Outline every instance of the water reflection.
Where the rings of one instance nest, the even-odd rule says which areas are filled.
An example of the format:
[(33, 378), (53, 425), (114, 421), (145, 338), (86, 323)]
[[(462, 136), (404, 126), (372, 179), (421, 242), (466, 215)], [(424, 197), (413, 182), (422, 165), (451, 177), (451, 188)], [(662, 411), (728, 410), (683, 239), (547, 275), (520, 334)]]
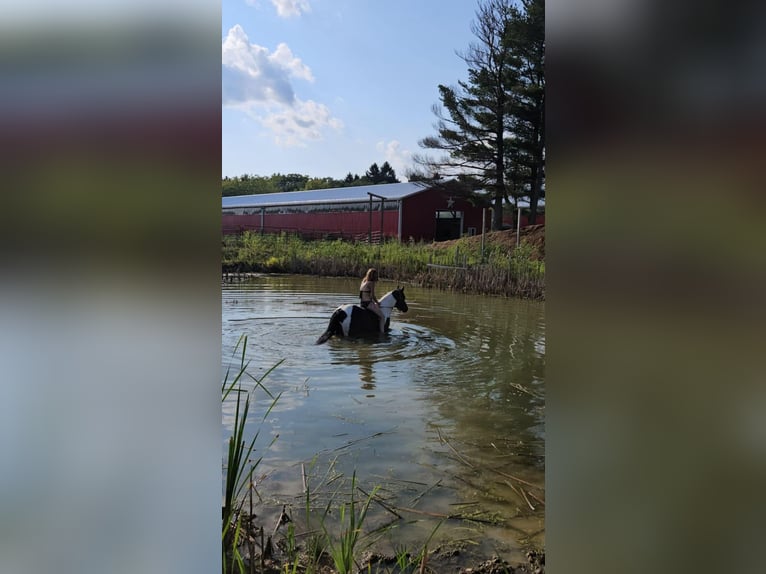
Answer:
[[(375, 379), (373, 366), (375, 362), (373, 355), (370, 351), (370, 346), (363, 344), (357, 346), (358, 356), (359, 374), (362, 389), (368, 391), (374, 391), (376, 387), (375, 383)], [(367, 396), (371, 398), (375, 396), (374, 394), (368, 394)]]
[[(528, 485), (544, 484), (545, 398), (545, 332), (544, 305), (537, 303), (407, 288), (409, 313), (394, 313), (389, 336), (371, 340), (332, 339), (320, 347), (313, 344), (335, 307), (344, 302), (357, 285), (356, 280), (300, 277), (263, 278), (252, 284), (224, 287), (223, 308), (224, 349), (228, 356), (240, 335), (247, 334), (254, 350), (252, 370), (269, 367), (281, 359), (286, 360), (269, 378), (269, 389), (282, 398), (260, 430), (263, 436), (281, 437), (263, 459), (264, 472), (272, 472), (274, 492), (286, 493), (300, 475), (300, 464), (318, 455), (317, 469), (328, 458), (340, 472), (371, 481), (370, 488), (382, 482), (390, 485), (391, 503), (410, 508), (415, 500), (422, 511), (449, 514), (468, 502), (485, 517), (499, 516), (502, 521), (486, 533), (486, 544), (507, 544), (522, 532), (542, 545), (544, 538), (544, 492)], [(426, 536), (434, 527), (419, 515)], [(402, 535), (410, 525), (399, 525)], [(415, 540), (423, 533), (410, 532)]]

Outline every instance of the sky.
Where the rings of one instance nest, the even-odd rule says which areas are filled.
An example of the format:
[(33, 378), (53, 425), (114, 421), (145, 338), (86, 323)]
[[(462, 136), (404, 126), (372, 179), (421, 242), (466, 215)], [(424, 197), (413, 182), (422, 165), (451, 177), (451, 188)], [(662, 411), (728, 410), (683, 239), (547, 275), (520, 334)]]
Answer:
[(222, 176), (249, 175), (269, 176), (275, 173), (296, 173), (313, 177), (343, 178), (350, 172), (362, 176), (371, 164), (388, 161), (401, 181), (406, 181), (405, 172), (414, 166), (412, 155), (427, 152), (418, 146), (418, 140), (436, 134), (433, 105), (439, 103), (438, 84), (453, 86), (467, 77), (467, 65), (456, 53), (464, 51), (476, 40), (470, 29), (477, 9), (477, 0), (222, 0)]

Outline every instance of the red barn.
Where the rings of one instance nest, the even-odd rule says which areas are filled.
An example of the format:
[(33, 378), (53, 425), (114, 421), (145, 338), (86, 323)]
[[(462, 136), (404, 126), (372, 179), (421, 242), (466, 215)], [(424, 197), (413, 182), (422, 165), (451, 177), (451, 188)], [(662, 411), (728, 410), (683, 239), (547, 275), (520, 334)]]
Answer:
[(308, 237), (337, 237), (362, 239), (371, 236), (421, 241), (444, 240), (481, 233), (482, 219), (482, 208), (473, 205), (465, 199), (418, 182), (399, 183), (279, 193), (222, 197), (222, 230), (224, 234), (237, 233), (248, 230), (270, 233), (283, 231), (296, 232)]
[[(525, 199), (521, 199), (516, 201), (516, 208), (512, 213), (504, 214), (503, 219), (504, 228), (516, 228), (517, 224), (522, 228), (530, 225), (529, 221), (530, 205), (529, 201)], [(537, 210), (535, 224), (537, 225), (545, 223), (545, 197), (538, 199)], [(522, 212), (519, 214), (518, 209)]]

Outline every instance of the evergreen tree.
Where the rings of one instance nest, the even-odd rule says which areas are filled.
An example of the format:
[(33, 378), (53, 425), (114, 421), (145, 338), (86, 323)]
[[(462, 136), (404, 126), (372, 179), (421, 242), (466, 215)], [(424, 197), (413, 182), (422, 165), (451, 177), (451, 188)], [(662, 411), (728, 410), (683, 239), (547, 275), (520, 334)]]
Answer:
[(380, 168), (381, 179), (381, 183), (399, 183), (399, 180), (397, 179), (395, 171), (386, 160)]
[(544, 137), (544, 88), (543, 71), (544, 35), (539, 37), (539, 31), (543, 31), (544, 15), (543, 0), (522, 0), (521, 11), (513, 0), (480, 0), (472, 30), (477, 40), (460, 56), (468, 65), (468, 81), (459, 81), (457, 87), (439, 86), (441, 105), (432, 106), (437, 119), (437, 135), (424, 138), (419, 143), (422, 148), (443, 151), (444, 155), (435, 159), (420, 154), (414, 158), (429, 173), (438, 173), (448, 176), (461, 175), (468, 188), (490, 189), (493, 206), (492, 229), (501, 229), (503, 200), (509, 200), (509, 190), (516, 195), (530, 195), (543, 187)]
[(513, 102), (507, 128), (514, 135), (507, 162), (511, 193), (515, 197), (528, 197), (530, 202), (530, 224), (535, 222), (539, 197), (544, 197), (545, 165), (545, 75), (544, 70), (545, 48), (545, 15), (544, 0), (521, 0), (524, 10), (520, 18), (514, 21), (512, 29), (507, 39), (513, 56), (510, 75), (515, 80), (511, 92)]
[(371, 184), (375, 185), (382, 182), (382, 177), (380, 169), (377, 163), (373, 163), (370, 167), (365, 173), (365, 177)]

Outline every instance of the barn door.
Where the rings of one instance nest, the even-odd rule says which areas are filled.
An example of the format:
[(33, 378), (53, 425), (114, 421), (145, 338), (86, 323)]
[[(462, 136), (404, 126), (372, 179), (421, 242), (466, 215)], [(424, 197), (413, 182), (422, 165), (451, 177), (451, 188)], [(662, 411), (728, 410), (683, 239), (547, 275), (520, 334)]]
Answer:
[(462, 234), (463, 211), (436, 211), (436, 228), (434, 240), (441, 241), (460, 238)]

